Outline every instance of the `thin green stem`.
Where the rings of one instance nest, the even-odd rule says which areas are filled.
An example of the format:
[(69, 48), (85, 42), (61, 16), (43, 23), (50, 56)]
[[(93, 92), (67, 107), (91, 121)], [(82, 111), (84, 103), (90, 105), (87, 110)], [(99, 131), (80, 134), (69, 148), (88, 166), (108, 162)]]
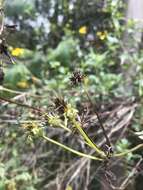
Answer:
[(64, 149), (69, 151), (79, 156), (88, 158), (93, 160), (104, 161), (102, 160), (104, 159), (100, 158), (90, 155), (77, 151), (67, 146), (52, 139), (47, 137), (48, 136), (43, 135), (42, 137), (46, 140), (54, 144), (59, 146)]
[(26, 94), (24, 91), (24, 93), (20, 91), (17, 91), (3, 87), (4, 86), (0, 86), (0, 91), (4, 91), (16, 94)]
[(82, 128), (79, 122), (78, 122), (74, 119), (72, 119), (72, 122), (75, 128), (77, 128), (79, 132), (83, 137), (86, 141), (89, 146), (90, 144), (90, 148), (91, 146), (100, 156), (105, 157), (106, 157), (105, 153), (101, 150), (100, 151), (100, 147), (99, 149), (98, 147), (90, 138)]
[(96, 109), (95, 110), (95, 106), (90, 97), (88, 92), (84, 86), (84, 91), (91, 105), (94, 109), (94, 111), (96, 115), (101, 128), (105, 137), (107, 145), (110, 147), (111, 147), (111, 144), (109, 139), (106, 133), (105, 127), (104, 127), (100, 117)]
[(10, 89), (4, 87), (0, 85), (0, 91), (3, 91), (15, 94), (19, 94), (25, 96), (23, 95), (28, 96), (30, 96), (36, 98), (44, 98), (44, 96), (42, 95), (37, 95), (33, 94), (30, 92), (23, 92)]
[(71, 130), (65, 126), (61, 124), (59, 124), (59, 127), (64, 129), (65, 130), (69, 132), (71, 132)]
[(120, 157), (124, 156), (129, 153), (131, 153), (141, 148), (143, 148), (143, 144), (140, 144), (126, 151), (121, 153), (117, 153), (112, 156), (114, 157)]
[(28, 108), (34, 110), (35, 110), (41, 113), (44, 113), (42, 110), (32, 106), (25, 104), (23, 104), (19, 102), (9, 99), (2, 97), (0, 97), (0, 100), (2, 100), (6, 102), (8, 102), (12, 104), (15, 104), (22, 107)]

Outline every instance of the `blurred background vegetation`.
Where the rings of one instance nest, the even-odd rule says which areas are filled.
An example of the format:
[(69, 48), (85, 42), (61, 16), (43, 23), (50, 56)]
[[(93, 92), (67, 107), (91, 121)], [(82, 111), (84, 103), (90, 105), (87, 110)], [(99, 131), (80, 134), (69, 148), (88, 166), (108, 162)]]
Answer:
[[(90, 106), (89, 100), (85, 97), (81, 86), (73, 88), (69, 79), (75, 70), (80, 70), (86, 77), (86, 87), (92, 99), (95, 103), (103, 121), (107, 127), (107, 132), (113, 145), (114, 149), (121, 152), (142, 142), (143, 136), (142, 117), (143, 113), (142, 102), (143, 90), (142, 25), (141, 18), (133, 14), (133, 8), (140, 12), (136, 6), (141, 1), (137, 1), (135, 6), (132, 1), (112, 0), (31, 0), (23, 0), (5, 0), (4, 11), (5, 9), (5, 25), (16, 24), (16, 31), (9, 31), (5, 34), (9, 51), (16, 64), (9, 64), (5, 63), (0, 67), (4, 74), (4, 79), (1, 83), (0, 90), (0, 97), (11, 98), (30, 105), (50, 111), (54, 98), (58, 97), (62, 97), (76, 107), (82, 114), (87, 107), (89, 112), (86, 116), (87, 124), (87, 131), (94, 141), (103, 146), (104, 142), (103, 137), (98, 124)], [(55, 145), (49, 144), (39, 139), (29, 141), (20, 126), (21, 122), (27, 120), (39, 119), (39, 117), (34, 111), (5, 102), (0, 101), (0, 190), (72, 190), (94, 190), (98, 189), (105, 190), (112, 189), (109, 182), (104, 175), (104, 171), (98, 162), (83, 159), (63, 150)], [(142, 149), (134, 154), (130, 153), (124, 158), (117, 160), (116, 162), (112, 161), (110, 169), (115, 172), (116, 180), (112, 173), (111, 181), (117, 188), (133, 169), (139, 157), (142, 156)], [(54, 138), (63, 143), (69, 146), (87, 153), (89, 150), (77, 134), (71, 134), (57, 128), (50, 128), (47, 123), (46, 131), (49, 137)], [(143, 184), (142, 175), (139, 171), (137, 174), (124, 189), (142, 190)]]

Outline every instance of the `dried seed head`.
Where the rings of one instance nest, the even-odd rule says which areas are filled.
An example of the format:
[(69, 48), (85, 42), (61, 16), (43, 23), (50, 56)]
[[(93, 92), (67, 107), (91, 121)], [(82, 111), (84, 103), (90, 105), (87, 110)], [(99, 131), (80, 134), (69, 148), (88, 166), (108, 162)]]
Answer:
[(64, 99), (60, 98), (56, 98), (54, 101), (55, 109), (61, 114), (63, 114), (65, 111), (67, 107), (67, 104)]
[(79, 85), (79, 84), (83, 83), (85, 76), (86, 75), (83, 75), (80, 71), (76, 71), (74, 72), (73, 73), (73, 74), (70, 78), (71, 84), (75, 86)]

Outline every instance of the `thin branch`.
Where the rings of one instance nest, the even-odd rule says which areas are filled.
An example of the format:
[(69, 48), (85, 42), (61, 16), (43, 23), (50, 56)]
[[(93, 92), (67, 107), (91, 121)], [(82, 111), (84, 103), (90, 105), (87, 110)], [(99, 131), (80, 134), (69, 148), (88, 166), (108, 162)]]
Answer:
[(11, 103), (11, 104), (15, 104), (19, 106), (27, 108), (38, 111), (38, 112), (42, 113), (44, 112), (40, 109), (26, 104), (23, 104), (19, 102), (9, 99), (2, 97), (0, 97), (0, 100)]
[(104, 127), (100, 117), (96, 109), (95, 110), (95, 106), (90, 97), (87, 91), (86, 90), (85, 88), (85, 93), (91, 105), (94, 109), (94, 111), (97, 117), (99, 123), (104, 135), (106, 140), (106, 144), (110, 147), (111, 147), (111, 143), (106, 133), (106, 131)]
[(128, 185), (130, 180), (136, 173), (138, 168), (142, 161), (142, 159), (141, 157), (135, 166), (132, 170), (129, 175), (123, 182), (120, 187), (121, 190), (124, 190), (127, 186)]
[(143, 144), (140, 144), (124, 152), (115, 154), (114, 153), (113, 157), (120, 157), (124, 156), (129, 153), (131, 153), (141, 148), (143, 148)]
[(4, 9), (3, 8), (4, 4), (4, 0), (1, 0), (0, 3), (0, 15), (1, 13), (0, 17), (1, 15), (1, 21), (0, 26), (1, 24), (0, 29), (0, 37), (2, 35), (4, 28)]

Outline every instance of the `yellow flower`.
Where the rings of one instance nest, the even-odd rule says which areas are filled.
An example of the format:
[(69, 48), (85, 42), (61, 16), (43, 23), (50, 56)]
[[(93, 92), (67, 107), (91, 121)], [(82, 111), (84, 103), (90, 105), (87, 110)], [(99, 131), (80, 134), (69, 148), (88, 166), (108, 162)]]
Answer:
[(104, 32), (99, 31), (95, 34), (100, 38), (98, 39), (103, 40), (107, 38), (107, 33), (108, 35), (107, 31), (102, 31)]
[(19, 81), (21, 82), (17, 82), (16, 86), (17, 84), (17, 88), (18, 87), (22, 89), (30, 88), (29, 87), (29, 83), (26, 81)]
[(11, 53), (12, 55), (17, 57), (23, 55), (24, 51), (24, 49), (22, 48), (15, 48), (11, 50)]
[(72, 186), (68, 185), (66, 188), (66, 190), (73, 190)]
[(79, 33), (82, 34), (86, 34), (87, 32), (87, 27), (85, 26), (81, 26), (83, 27), (79, 28)]

